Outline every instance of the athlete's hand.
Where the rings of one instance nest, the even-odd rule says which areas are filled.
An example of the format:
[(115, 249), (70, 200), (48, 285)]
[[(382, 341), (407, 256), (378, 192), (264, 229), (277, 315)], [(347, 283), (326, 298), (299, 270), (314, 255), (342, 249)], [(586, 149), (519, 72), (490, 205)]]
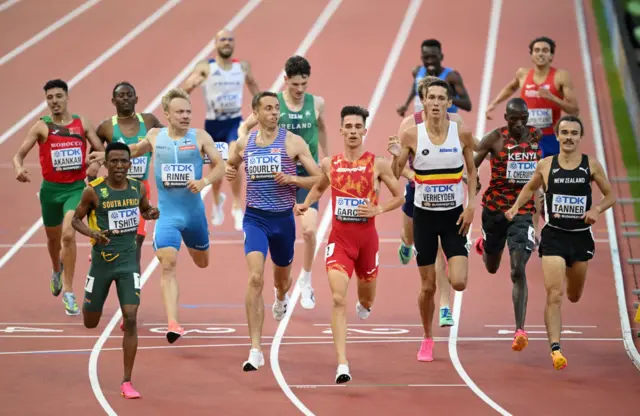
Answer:
[(553, 100), (553, 96), (549, 90), (545, 88), (540, 88), (538, 91), (538, 93), (539, 97), (548, 100)]
[(395, 136), (390, 136), (388, 142), (387, 151), (392, 155), (398, 157), (400, 154), (400, 141), (397, 136), (393, 135)]
[(294, 214), (297, 216), (301, 216), (307, 211), (309, 207), (307, 204), (303, 203), (304, 204), (295, 204), (294, 209)]
[(493, 104), (489, 104), (486, 110), (485, 115), (486, 119), (489, 120), (493, 120), (493, 118), (490, 113), (495, 109), (495, 105)]
[(110, 240), (107, 236), (108, 235), (108, 231), (106, 230), (102, 230), (104, 231), (92, 231), (91, 238), (95, 240), (96, 244), (105, 245), (109, 244)]
[(474, 213), (474, 207), (470, 206), (467, 206), (462, 213), (459, 218), (456, 224), (460, 226), (459, 231), (460, 235), (464, 235), (468, 234), (469, 227), (473, 221)]
[(16, 179), (21, 182), (25, 183), (30, 182), (29, 174), (27, 169), (23, 167), (19, 169), (18, 169), (16, 173)]
[(288, 175), (283, 173), (284, 172), (276, 172), (274, 176), (274, 179), (278, 184), (283, 185), (293, 184), (294, 183), (294, 179), (292, 175)]
[(158, 219), (160, 215), (160, 211), (155, 207), (150, 207), (146, 212), (142, 213), (142, 217), (146, 220), (154, 220)]
[(200, 193), (205, 186), (206, 185), (204, 179), (200, 179), (198, 180), (192, 180), (188, 181), (186, 186), (192, 193), (197, 194), (195, 193)]
[(104, 163), (105, 157), (105, 152), (96, 152), (89, 153), (88, 157), (87, 162), (90, 163), (96, 162), (100, 164)]
[(408, 106), (406, 105), (402, 105), (396, 108), (398, 109), (396, 110), (399, 116), (404, 117), (405, 114), (408, 108)]
[(518, 209), (514, 207), (512, 207), (512, 208), (505, 212), (505, 214), (504, 214), (507, 219), (507, 220), (512, 221), (514, 217), (518, 214)]
[(228, 164), (226, 164), (225, 173), (225, 178), (229, 181), (233, 181), (235, 178), (237, 173), (237, 169), (234, 167)]
[(367, 203), (358, 206), (356, 210), (359, 217), (371, 218), (374, 217), (379, 214), (382, 213), (382, 208), (379, 206), (374, 205), (370, 205)]
[(100, 164), (96, 162), (91, 162), (93, 163), (89, 163), (86, 173), (88, 177), (97, 177), (101, 165)]
[(595, 208), (592, 208), (583, 215), (582, 218), (583, 218), (585, 223), (590, 225), (595, 224), (599, 215), (599, 213), (598, 209), (594, 207)]

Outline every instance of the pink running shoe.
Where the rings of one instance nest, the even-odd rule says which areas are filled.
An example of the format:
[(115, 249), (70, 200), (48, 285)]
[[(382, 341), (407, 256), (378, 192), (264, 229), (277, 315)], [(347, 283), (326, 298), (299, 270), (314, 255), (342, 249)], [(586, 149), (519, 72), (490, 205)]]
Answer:
[(484, 245), (484, 241), (482, 236), (481, 236), (477, 238), (474, 244), (474, 247), (478, 255), (483, 255)]
[(141, 397), (140, 393), (136, 391), (133, 387), (131, 382), (125, 382), (121, 384), (121, 394), (124, 398), (129, 399), (137, 399)]
[(428, 338), (422, 340), (421, 346), (417, 356), (418, 361), (429, 362), (433, 361), (433, 351), (434, 341), (432, 338)]
[(166, 337), (169, 343), (172, 344), (176, 341), (182, 336), (184, 335), (185, 331), (177, 322), (170, 322), (168, 328), (168, 332), (166, 333)]

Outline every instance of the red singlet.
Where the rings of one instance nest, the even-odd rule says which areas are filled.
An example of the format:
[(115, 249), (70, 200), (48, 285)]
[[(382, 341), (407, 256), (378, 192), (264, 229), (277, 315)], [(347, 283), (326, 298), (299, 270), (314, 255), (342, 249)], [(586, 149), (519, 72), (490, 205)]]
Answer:
[[(505, 212), (510, 209), (524, 186), (530, 179), (535, 171), (538, 162), (542, 157), (542, 151), (538, 144), (539, 139), (536, 135), (536, 128), (528, 125), (531, 137), (529, 141), (519, 143), (509, 135), (507, 127), (503, 127), (498, 131), (503, 140), (503, 146), (500, 152), (491, 159), (491, 176), (489, 185), (482, 198), (482, 205), (492, 211), (500, 211)], [(535, 209), (533, 197), (518, 210), (519, 214), (533, 213)]]
[(332, 204), (334, 211), (332, 222), (332, 228), (325, 254), (326, 271), (335, 270), (343, 272), (350, 278), (355, 268), (356, 275), (367, 282), (376, 278), (378, 269), (378, 254), (379, 240), (375, 225), (375, 218), (369, 218), (357, 217), (356, 207), (368, 201), (370, 205), (376, 205), (378, 201), (378, 195), (374, 180), (375, 155), (366, 151), (357, 161), (351, 162), (347, 160), (342, 155), (332, 156), (330, 174), (332, 193)]
[(562, 99), (563, 95), (556, 89), (554, 80), (557, 69), (551, 66), (548, 76), (541, 85), (534, 82), (534, 69), (530, 69), (528, 73), (521, 91), (521, 97), (527, 104), (529, 111), (529, 117), (528, 124), (541, 129), (544, 135), (554, 135), (554, 129), (555, 125), (561, 116), (561, 107), (550, 101), (539, 97), (539, 90), (542, 88), (548, 89), (550, 93)]
[(84, 180), (86, 176), (86, 154), (87, 148), (84, 129), (80, 117), (74, 114), (71, 123), (65, 126), (59, 126), (55, 124), (50, 116), (45, 116), (41, 118), (48, 126), (49, 132), (46, 141), (39, 146), (39, 157), (44, 180), (55, 183), (71, 183)]

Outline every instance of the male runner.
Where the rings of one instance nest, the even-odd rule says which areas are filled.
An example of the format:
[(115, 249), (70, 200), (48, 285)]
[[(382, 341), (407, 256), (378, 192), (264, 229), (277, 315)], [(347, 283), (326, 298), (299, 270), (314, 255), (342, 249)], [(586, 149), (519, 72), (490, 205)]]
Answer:
[[(307, 144), (314, 159), (318, 165), (318, 145), (322, 148), (325, 157), (329, 156), (326, 129), (324, 119), (324, 99), (306, 92), (311, 71), (310, 63), (303, 57), (294, 55), (285, 62), (285, 89), (277, 94), (280, 107), (279, 126), (303, 138)], [(319, 205), (316, 201), (302, 216), (301, 225), (304, 243), (303, 274), (297, 283), (301, 290), (300, 305), (306, 309), (314, 309), (315, 301), (311, 275), (312, 266), (315, 255), (317, 216)], [(246, 135), (257, 123), (255, 116), (251, 115), (241, 126), (239, 130), (239, 135)], [(298, 188), (296, 196), (296, 203), (303, 203), (308, 193), (308, 189)], [(297, 175), (302, 177), (308, 175), (303, 166), (298, 162), (297, 169)]]
[[(574, 303), (578, 302), (582, 295), (587, 273), (588, 261), (594, 257), (595, 247), (591, 227), (597, 220), (600, 214), (614, 205), (616, 198), (602, 165), (594, 158), (580, 152), (579, 147), (584, 135), (584, 128), (581, 120), (572, 114), (560, 118), (556, 127), (556, 132), (560, 145), (560, 153), (539, 162), (533, 176), (525, 186), (510, 210), (504, 215), (510, 220), (517, 218), (519, 208), (528, 202), (540, 186), (544, 187), (547, 222), (541, 232), (539, 254), (542, 258), (542, 266), (547, 297), (545, 312), (545, 322), (551, 350), (551, 356), (554, 368), (558, 370), (565, 368), (568, 362), (561, 352), (560, 342), (562, 325), (561, 320), (561, 301), (566, 286), (567, 298)], [(603, 195), (599, 205), (592, 205), (592, 191), (591, 182), (595, 182)]]
[[(358, 301), (356, 305), (356, 312), (361, 319), (368, 319), (376, 292), (376, 279), (378, 271), (379, 239), (375, 224), (375, 216), (399, 208), (404, 200), (401, 185), (394, 175), (389, 162), (363, 149), (363, 136), (367, 133), (366, 120), (369, 114), (367, 110), (354, 106), (346, 106), (341, 109), (341, 131), (344, 141), (344, 152), (339, 155), (324, 158), (321, 163), (322, 175), (313, 187), (302, 204), (296, 205), (295, 211), (297, 215), (302, 215), (331, 186), (331, 195), (334, 212), (331, 232), (325, 254), (326, 267), (333, 298), (332, 319), (332, 332), (337, 355), (338, 365), (335, 382), (341, 384), (351, 380), (348, 361), (346, 357), (346, 307), (348, 283), (355, 269), (357, 279)], [(383, 205), (378, 204), (380, 182), (384, 182), (394, 198)]]
[(414, 101), (414, 112), (420, 112), (423, 108), (423, 102), (419, 95), (418, 83), (426, 76), (433, 76), (446, 81), (453, 87), (454, 91), (452, 101), (452, 105), (447, 111), (453, 113), (458, 112), (458, 108), (467, 111), (471, 111), (472, 104), (462, 78), (459, 72), (448, 67), (442, 67), (443, 56), (441, 44), (437, 39), (427, 39), (421, 43), (421, 55), (422, 65), (416, 66), (412, 71), (413, 83), (412, 81), (410, 92), (405, 103), (397, 108), (397, 113), (403, 118), (412, 100)]
[[(249, 274), (249, 280), (246, 298), (246, 309), (251, 342), (249, 357), (243, 364), (243, 371), (255, 371), (265, 363), (261, 347), (261, 339), (264, 316), (264, 302), (262, 294), (264, 283), (264, 265), (269, 250), (273, 264), (276, 299), (272, 307), (273, 316), (278, 322), (285, 316), (289, 298), (287, 293), (291, 285), (291, 263), (293, 259), (296, 235), (293, 211), (297, 188), (310, 189), (320, 174), (308, 146), (302, 138), (278, 126), (278, 120), (281, 110), (277, 94), (270, 92), (260, 92), (252, 100), (253, 116), (258, 122), (258, 130), (238, 140), (234, 152), (230, 153), (227, 161), (226, 176), (228, 180), (233, 180), (241, 163), (245, 163), (245, 177), (247, 183), (246, 208), (243, 226), (245, 237), (244, 248)], [(310, 175), (301, 177), (296, 174), (296, 161), (299, 161)]]
[[(162, 99), (164, 114), (168, 122), (168, 127), (160, 129), (154, 128), (149, 131), (145, 139), (130, 145), (131, 157), (137, 157), (152, 151), (156, 186), (158, 193), (158, 206), (163, 215), (155, 224), (153, 245), (162, 269), (160, 285), (168, 319), (168, 331), (166, 336), (169, 343), (174, 343), (185, 331), (178, 323), (178, 284), (176, 278), (177, 255), (183, 241), (195, 265), (205, 269), (209, 263), (209, 234), (204, 205), (199, 193), (203, 188), (224, 175), (224, 163), (210, 135), (203, 130), (190, 127), (191, 117), (191, 105), (188, 94), (182, 89), (176, 88), (169, 91)], [(203, 160), (205, 153), (213, 161), (213, 168), (205, 178), (202, 174)], [(105, 156), (97, 151), (90, 156), (94, 160), (100, 160)]]
[(538, 128), (527, 125), (529, 115), (527, 105), (522, 98), (512, 98), (506, 105), (505, 119), (508, 125), (493, 130), (483, 138), (474, 157), (476, 166), (479, 167), (487, 155), (491, 153), (491, 179), (482, 199), (482, 234), (475, 242), (476, 251), (482, 256), (488, 273), (495, 274), (498, 270), (506, 243), (509, 249), (512, 286), (512, 299), (514, 310), (516, 327), (512, 349), (519, 352), (528, 345), (528, 338), (524, 328), (528, 296), (526, 266), (535, 245), (535, 232), (533, 226), (532, 215), (535, 211), (534, 198), (528, 200), (518, 212), (520, 214), (511, 222), (506, 219), (504, 214), (511, 206), (524, 186), (533, 175), (542, 154), (539, 143), (543, 133)]
[[(81, 234), (91, 238), (92, 248), (91, 252), (92, 260), (85, 285), (85, 292), (83, 308), (84, 324), (86, 328), (94, 328), (98, 326), (102, 315), (103, 306), (109, 293), (111, 283), (115, 282), (123, 318), (124, 335), (122, 344), (124, 359), (124, 375), (121, 385), (121, 394), (128, 399), (140, 398), (140, 394), (132, 387), (131, 378), (138, 344), (137, 327), (137, 313), (140, 302), (140, 266), (136, 260), (137, 254), (136, 234), (140, 215), (147, 220), (156, 220), (159, 216), (159, 211), (150, 205), (145, 188), (137, 179), (127, 178), (127, 171), (131, 168), (130, 149), (125, 143), (114, 142), (107, 145), (106, 156), (107, 176), (94, 179), (85, 189), (72, 221), (73, 228)], [(88, 227), (82, 220), (88, 216)]]
[[(135, 109), (138, 99), (135, 89), (129, 82), (124, 81), (115, 85), (112, 94), (112, 103), (116, 109), (116, 115), (101, 122), (96, 129), (96, 133), (103, 143), (121, 142), (128, 145), (137, 143), (145, 138), (147, 132), (153, 128), (160, 128), (164, 127), (153, 113), (137, 113)], [(148, 179), (149, 169), (151, 158), (151, 152), (131, 159), (131, 166), (128, 173), (129, 177), (140, 181), (145, 188), (147, 198), (151, 199), (151, 189)], [(145, 218), (140, 218), (136, 239), (137, 243), (137, 260), (140, 264), (143, 244), (147, 234)], [(92, 180), (96, 178), (88, 178)]]
[[(190, 94), (196, 87), (201, 86), (206, 103), (206, 111), (205, 129), (213, 139), (224, 160), (226, 160), (228, 152), (238, 138), (238, 128), (242, 120), (243, 88), (245, 84), (250, 93), (255, 96), (260, 90), (249, 63), (233, 58), (235, 39), (233, 33), (227, 29), (223, 29), (216, 34), (215, 43), (216, 50), (214, 58), (198, 62), (193, 72), (186, 80), (184, 89)], [(242, 230), (243, 213), (241, 200), (242, 178), (239, 174), (235, 180), (231, 182), (231, 186), (234, 199), (231, 212), (235, 221), (234, 225), (236, 230)], [(212, 225), (217, 226), (224, 222), (224, 214), (223, 205), (226, 198), (225, 194), (220, 192), (222, 180), (212, 183), (213, 206), (212, 211)], [(205, 163), (211, 163), (206, 158)]]
[(55, 79), (47, 82), (44, 86), (46, 101), (51, 114), (40, 118), (29, 130), (26, 138), (12, 160), (16, 179), (21, 182), (31, 182), (29, 172), (23, 165), (25, 158), (37, 143), (39, 147), (39, 157), (43, 179), (39, 194), (43, 222), (47, 238), (47, 246), (52, 264), (53, 272), (50, 284), (51, 293), (56, 296), (63, 292), (62, 300), (67, 315), (79, 315), (79, 311), (73, 291), (73, 283), (77, 251), (75, 232), (71, 224), (74, 212), (81, 198), (85, 183), (86, 175), (96, 175), (101, 164), (91, 162), (87, 169), (87, 141), (96, 149), (100, 150), (104, 149), (91, 122), (87, 118), (71, 113), (68, 108), (68, 86), (63, 80)]
[(469, 189), (477, 189), (477, 171), (473, 162), (474, 138), (460, 123), (448, 121), (446, 109), (452, 104), (449, 83), (440, 79), (430, 83), (425, 94), (425, 124), (407, 129), (401, 133), (399, 149), (392, 147), (394, 174), (398, 179), (411, 154), (415, 173), (414, 222), (414, 234), (418, 268), (421, 276), (421, 291), (419, 297), (419, 305), (424, 331), (424, 337), (418, 355), (418, 361), (433, 361), (432, 323), (434, 312), (434, 296), (436, 288), (435, 263), (439, 242), (448, 261), (448, 278), (454, 290), (463, 291), (467, 285), (468, 264), (467, 231), (473, 219), (475, 192), (469, 192), (467, 208), (463, 208), (464, 197), (463, 170), (467, 169)]

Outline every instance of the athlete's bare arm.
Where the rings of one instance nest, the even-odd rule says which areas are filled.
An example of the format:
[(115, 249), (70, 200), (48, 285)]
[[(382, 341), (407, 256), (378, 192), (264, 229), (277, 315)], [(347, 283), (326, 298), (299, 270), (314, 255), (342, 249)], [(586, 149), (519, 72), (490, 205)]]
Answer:
[(590, 156), (589, 157), (589, 165), (591, 173), (591, 180), (596, 183), (596, 184), (603, 195), (603, 198), (598, 205), (593, 205), (589, 211), (585, 213), (584, 217), (586, 224), (591, 224), (595, 223), (599, 214), (612, 207), (616, 201), (616, 196), (608, 179), (606, 173), (598, 160)]
[(520, 89), (522, 82), (524, 78), (528, 72), (528, 68), (521, 67), (517, 70), (515, 75), (505, 86), (498, 94), (494, 100), (488, 105), (485, 116), (489, 120), (493, 119), (490, 113), (494, 110), (496, 106), (510, 97)]
[(403, 104), (397, 108), (397, 112), (400, 116), (404, 117), (405, 114), (412, 100), (413, 100), (417, 93), (415, 83), (415, 79), (419, 70), (420, 66), (416, 66), (412, 71), (412, 82), (410, 91), (408, 96), (404, 104)]
[(380, 157), (375, 159), (375, 169), (378, 174), (378, 179), (383, 182), (392, 194), (392, 198), (383, 205), (379, 205), (380, 210), (379, 214), (397, 209), (403, 205), (405, 201), (404, 193), (401, 184), (395, 176), (392, 169), (390, 161)]
[(233, 181), (235, 178), (239, 167), (243, 161), (244, 148), (245, 150), (249, 136), (246, 135), (238, 137), (240, 138), (235, 142), (235, 146), (232, 146), (229, 150), (228, 158), (227, 158), (225, 170), (225, 178), (229, 181)]
[(252, 71), (251, 66), (248, 61), (241, 61), (241, 67), (245, 74), (245, 84), (250, 93), (254, 96), (256, 95), (261, 91), (255, 78)]
[(465, 86), (461, 75), (456, 71), (452, 71), (447, 77), (447, 82), (454, 88), (455, 94), (453, 98), (452, 97), (453, 104), (462, 109), (467, 111), (471, 111), (472, 105), (470, 98)]
[[(144, 154), (148, 152), (154, 152), (155, 139), (160, 129), (154, 128), (149, 130), (145, 138), (139, 142), (129, 145), (130, 153), (130, 157), (136, 157)], [(103, 163), (105, 159), (105, 151), (95, 151), (88, 155), (89, 162)]]
[(72, 220), (72, 227), (79, 233), (95, 240), (97, 244), (105, 245), (109, 243), (109, 239), (107, 236), (109, 230), (100, 230), (102, 231), (93, 230), (86, 225), (83, 221), (90, 211), (94, 210), (98, 207), (99, 201), (97, 194), (92, 186), (87, 186), (84, 190), (79, 203), (74, 213)]
[(197, 87), (203, 83), (206, 80), (210, 73), (210, 68), (208, 60), (202, 60), (197, 63), (193, 71), (185, 81), (183, 85), (183, 89), (189, 94)]
[(322, 150), (324, 156), (329, 156), (328, 142), (325, 121), (325, 102), (323, 97), (315, 96), (314, 100), (316, 107), (317, 119), (318, 137), (318, 141), (319, 145)]
[(467, 176), (468, 189), (475, 189), (476, 192), (468, 192), (468, 201), (467, 206), (459, 218), (457, 223), (460, 227), (459, 231), (461, 235), (466, 235), (473, 220), (475, 205), (475, 199), (477, 194), (477, 188), (478, 180), (477, 169), (474, 162), (474, 139), (472, 133), (465, 129), (461, 128), (459, 133), (460, 141), (462, 145), (462, 149)]
[(546, 180), (548, 176), (551, 163), (553, 157), (549, 155), (549, 157), (542, 159), (537, 165), (536, 169), (528, 183), (524, 185), (518, 197), (510, 209), (504, 214), (509, 221), (517, 214), (520, 207), (530, 200), (536, 191), (541, 187), (546, 190)]
[[(109, 118), (102, 121), (98, 126), (96, 130), (96, 134), (102, 143), (111, 143), (113, 134), (113, 126), (110, 118)], [(91, 151), (97, 151), (97, 149), (90, 148)]]
[(258, 121), (256, 117), (252, 112), (247, 119), (241, 123), (239, 127), (238, 128), (238, 137), (242, 137), (248, 135), (250, 131), (258, 125)]
[(501, 146), (501, 137), (497, 129), (495, 129), (483, 137), (482, 139), (476, 148), (476, 153), (474, 156), (474, 163), (476, 167), (479, 167), (489, 154), (493, 155), (497, 154), (500, 150)]
[(320, 178), (321, 172), (312, 156), (308, 146), (303, 138), (288, 131), (285, 141), (286, 151), (291, 160), (296, 160), (300, 161), (307, 172), (309, 176), (305, 177), (294, 175), (286, 175), (281, 172), (276, 173), (275, 180), (280, 184), (293, 184), (300, 188), (311, 189), (316, 181)]
[(85, 136), (92, 148), (96, 150), (101, 151), (105, 150), (102, 142), (96, 133), (96, 131), (92, 123), (86, 117), (81, 117), (81, 121), (85, 132)]
[(415, 125), (401, 133), (399, 140), (394, 136), (390, 140), (390, 146), (391, 143), (400, 145), (400, 149), (397, 155), (393, 155), (391, 166), (395, 177), (399, 178), (403, 171), (407, 163), (410, 154), (415, 154), (415, 150), (417, 145), (417, 129)]
[(206, 186), (221, 179), (225, 173), (225, 163), (216, 147), (212, 137), (204, 130), (198, 129), (196, 133), (196, 139), (201, 153), (208, 156), (211, 162), (212, 169), (210, 169), (209, 174), (199, 180), (189, 181), (186, 186), (194, 193), (198, 193)]
[(39, 119), (29, 130), (25, 139), (15, 155), (12, 159), (12, 163), (17, 180), (21, 182), (30, 182), (28, 170), (23, 165), (24, 159), (38, 142), (41, 140), (46, 140), (48, 133), (48, 128), (45, 122)]
[(155, 128), (161, 128), (165, 127), (153, 113), (143, 113), (140, 115), (142, 115), (145, 125), (148, 131), (149, 130)]
[(540, 97), (553, 102), (559, 106), (562, 110), (564, 112), (571, 115), (579, 115), (579, 107), (572, 80), (567, 70), (557, 70), (554, 80), (558, 90), (565, 98), (560, 98), (550, 93), (549, 90), (541, 88), (539, 92)]
[(316, 181), (302, 204), (296, 204), (294, 207), (294, 211), (295, 215), (303, 215), (313, 203), (317, 202), (330, 185), (331, 184), (329, 175), (331, 159), (330, 157), (326, 157), (321, 160), (320, 168), (321, 172), (319, 179)]
[(145, 220), (154, 220), (158, 219), (160, 214), (159, 210), (151, 205), (148, 197), (146, 187), (140, 182), (140, 189), (141, 197), (139, 203), (139, 207), (141, 215)]

